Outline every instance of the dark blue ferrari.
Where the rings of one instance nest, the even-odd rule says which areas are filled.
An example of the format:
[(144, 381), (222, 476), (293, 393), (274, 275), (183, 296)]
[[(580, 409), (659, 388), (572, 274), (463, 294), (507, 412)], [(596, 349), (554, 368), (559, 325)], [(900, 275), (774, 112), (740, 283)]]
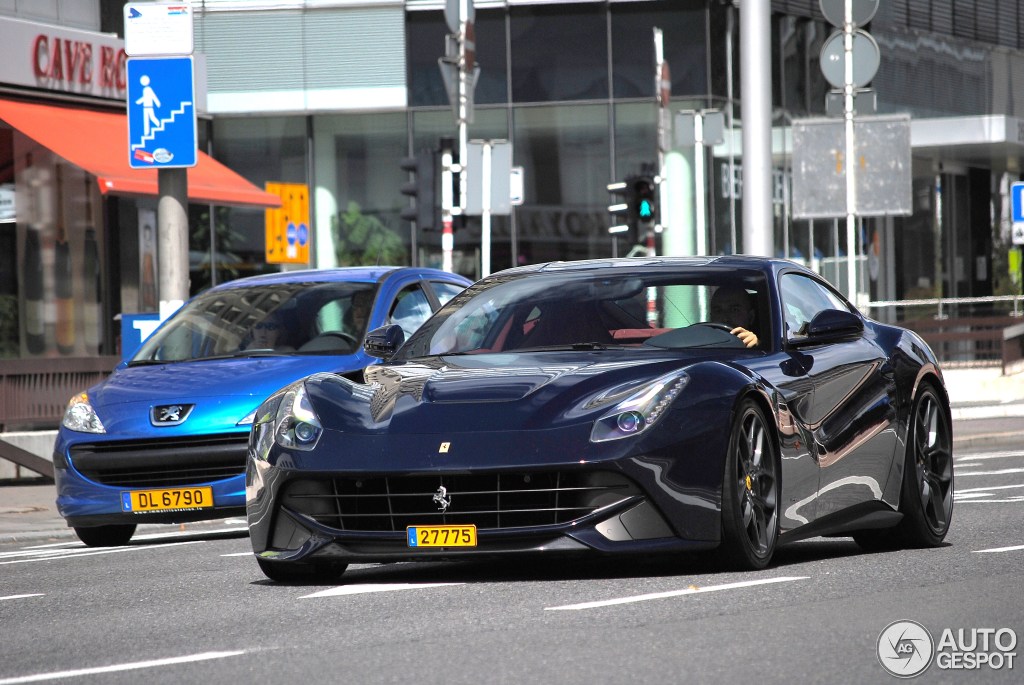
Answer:
[(275, 581), (337, 575), (350, 563), (450, 559), (535, 554), (652, 554), (716, 548), (735, 567), (763, 569), (781, 544), (819, 535), (848, 535), (867, 548), (939, 545), (949, 530), (953, 500), (951, 418), (941, 370), (926, 343), (911, 331), (867, 319), (820, 276), (789, 261), (749, 257), (643, 258), (540, 264), (496, 273), (460, 293), (408, 338), (396, 325), (378, 328), (367, 335), (365, 349), (385, 361), (368, 369), (364, 382), (338, 374), (318, 373), (280, 389), (257, 410), (250, 438), (246, 475), (247, 514), (253, 551), (263, 572)]
[(470, 283), (466, 278), (437, 270), (405, 267), (355, 267), (342, 269), (295, 271), (235, 280), (199, 294), (158, 328), (131, 359), (119, 365), (108, 379), (71, 399), (59, 431), (54, 456), (58, 510), (82, 541), (93, 547), (126, 544), (139, 523), (175, 523), (244, 514), (244, 478), (246, 445), (256, 407), (278, 388), (317, 371), (329, 371), (359, 381), (364, 367), (375, 360), (361, 349), (365, 331), (388, 323), (410, 334), (432, 313)]

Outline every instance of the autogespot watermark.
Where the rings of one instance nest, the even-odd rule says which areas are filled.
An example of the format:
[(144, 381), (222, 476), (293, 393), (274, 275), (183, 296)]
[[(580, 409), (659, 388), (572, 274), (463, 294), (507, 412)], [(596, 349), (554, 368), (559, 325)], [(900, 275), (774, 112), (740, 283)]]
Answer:
[(891, 675), (901, 678), (910, 678), (921, 674), (934, 663), (937, 668), (950, 671), (1007, 670), (1013, 669), (1016, 655), (1017, 635), (1012, 628), (973, 628), (943, 629), (938, 641), (933, 640), (931, 633), (921, 624), (911, 620), (900, 620), (890, 624), (880, 633), (877, 643), (877, 656), (880, 664)]

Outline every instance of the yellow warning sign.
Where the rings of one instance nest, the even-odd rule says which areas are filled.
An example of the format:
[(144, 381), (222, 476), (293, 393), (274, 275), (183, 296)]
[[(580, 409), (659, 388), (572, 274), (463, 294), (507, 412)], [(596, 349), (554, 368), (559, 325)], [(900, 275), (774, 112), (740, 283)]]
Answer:
[(309, 251), (312, 238), (309, 213), (309, 190), (306, 184), (275, 182), (266, 182), (265, 191), (280, 196), (283, 204), (280, 208), (267, 209), (265, 213), (265, 257), (267, 263), (309, 264)]

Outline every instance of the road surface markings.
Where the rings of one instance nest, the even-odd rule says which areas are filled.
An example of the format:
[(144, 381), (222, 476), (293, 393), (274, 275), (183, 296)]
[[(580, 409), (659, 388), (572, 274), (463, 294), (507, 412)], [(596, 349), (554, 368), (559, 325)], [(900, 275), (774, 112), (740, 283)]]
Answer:
[(81, 557), (134, 551), (143, 550), (160, 549), (183, 545), (198, 544), (202, 541), (183, 541), (154, 545), (138, 545), (100, 549), (88, 548), (56, 550), (43, 552), (29, 558), (24, 558), (5, 561), (0, 561), (0, 565), (79, 558)]
[(1007, 547), (995, 548), (979, 550), (974, 550), (973, 553), (999, 553), (1013, 551), (1024, 550), (1024, 545), (1016, 545)]
[(630, 603), (681, 596), (749, 587), (776, 583), (789, 582), (808, 579), (807, 575), (798, 577), (780, 577), (702, 587), (692, 586), (686, 589), (647, 594), (606, 600), (551, 607), (545, 607), (545, 610), (557, 611), (564, 610), (581, 610)]
[(972, 476), (1003, 475), (1024, 473), (1024, 468), (1010, 468), (1006, 469), (1002, 469), (990, 471), (959, 472), (955, 472), (957, 477)]
[(18, 595), (4, 596), (0, 597), (0, 601), (7, 600), (19, 599), (37, 597), (41, 597), (45, 594), (37, 593), (33, 594), (22, 594)]
[(76, 677), (166, 666), (225, 658), (245, 654), (244, 650), (237, 651), (208, 652), (192, 655), (90, 668), (37, 674), (4, 679), (0, 679), (0, 685), (14, 685), (56, 679)]
[(225, 554), (221, 554), (220, 557), (233, 557), (252, 556), (255, 554), (251, 551), (247, 552), (235, 553)]
[(339, 586), (300, 597), (302, 599), (340, 596), (389, 591), (422, 589), (429, 588), (460, 585), (464, 583), (422, 583), (418, 584), (400, 583), (393, 583), (389, 584), (363, 584)]
[(1015, 489), (1020, 488), (1024, 488), (1024, 484), (1013, 484), (1011, 485), (1003, 485), (987, 487), (981, 487), (965, 489), (956, 489), (955, 494), (959, 495), (973, 493), (989, 493), (994, 490)]
[(987, 452), (971, 453), (957, 456), (955, 459), (970, 460), (986, 460), (1017, 457), (1024, 457), (1024, 451), (1005, 451)]

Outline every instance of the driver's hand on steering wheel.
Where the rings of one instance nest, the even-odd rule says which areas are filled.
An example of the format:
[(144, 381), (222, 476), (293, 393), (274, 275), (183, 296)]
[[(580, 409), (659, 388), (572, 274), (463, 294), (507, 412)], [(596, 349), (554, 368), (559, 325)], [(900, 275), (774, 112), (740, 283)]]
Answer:
[(737, 336), (744, 344), (746, 348), (752, 348), (758, 345), (758, 338), (756, 334), (742, 327), (736, 327), (731, 330), (730, 333)]

